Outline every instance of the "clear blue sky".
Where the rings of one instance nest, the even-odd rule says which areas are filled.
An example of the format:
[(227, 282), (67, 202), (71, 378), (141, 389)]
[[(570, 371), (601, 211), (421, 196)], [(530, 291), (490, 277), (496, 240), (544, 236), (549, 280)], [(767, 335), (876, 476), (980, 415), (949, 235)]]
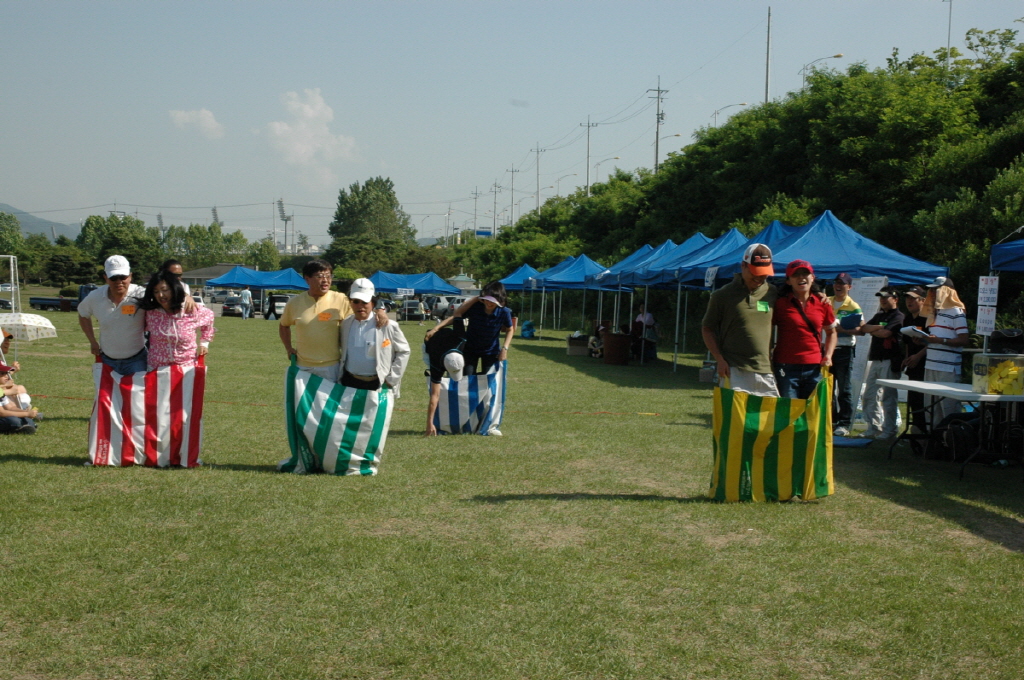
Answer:
[[(228, 230), (241, 229), (251, 241), (266, 236), (273, 225), (273, 202), (281, 197), (300, 231), (322, 244), (339, 189), (377, 175), (389, 176), (421, 236), (441, 234), (451, 202), (450, 224), (470, 228), (474, 214), (473, 191), (481, 192), (476, 207), (479, 226), (492, 224), (496, 181), (498, 212), (510, 209), (514, 173), (517, 215), (536, 206), (538, 143), (541, 196), (550, 197), (559, 178), (562, 195), (587, 181), (586, 121), (601, 123), (591, 129), (591, 181), (603, 180), (616, 166), (627, 169), (654, 166), (655, 108), (651, 94), (662, 79), (664, 119), (661, 146), (662, 156), (686, 143), (695, 130), (711, 124), (715, 109), (764, 100), (767, 12), (772, 11), (771, 98), (799, 88), (801, 65), (840, 52), (845, 56), (818, 63), (839, 68), (858, 62), (881, 67), (895, 46), (905, 56), (946, 46), (950, 4), (941, 0), (616, 1), (336, 2), (142, 2), (3, 0), (0, 14), (0, 201), (54, 221), (69, 223), (116, 208), (137, 214), (153, 227), (160, 212), (166, 224), (210, 223), (213, 205)], [(962, 48), (967, 29), (1024, 28), (1021, 0), (953, 0), (952, 45)], [(719, 122), (740, 109), (722, 111)]]

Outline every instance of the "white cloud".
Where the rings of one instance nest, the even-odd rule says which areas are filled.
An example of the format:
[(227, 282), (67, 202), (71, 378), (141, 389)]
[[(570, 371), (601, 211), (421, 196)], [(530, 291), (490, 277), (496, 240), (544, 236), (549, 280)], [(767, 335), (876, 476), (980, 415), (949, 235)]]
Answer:
[(197, 126), (202, 135), (209, 139), (218, 139), (224, 137), (224, 126), (217, 121), (213, 113), (206, 109), (189, 111), (173, 110), (169, 112), (171, 119), (178, 128), (185, 129), (190, 126)]
[(288, 92), (281, 98), (292, 120), (271, 122), (267, 127), (271, 143), (282, 155), (286, 163), (297, 166), (304, 171), (307, 181), (318, 188), (332, 186), (338, 182), (332, 168), (333, 162), (354, 157), (355, 138), (332, 134), (329, 127), (334, 118), (333, 109), (325, 103), (319, 88), (304, 90), (302, 97), (296, 92)]

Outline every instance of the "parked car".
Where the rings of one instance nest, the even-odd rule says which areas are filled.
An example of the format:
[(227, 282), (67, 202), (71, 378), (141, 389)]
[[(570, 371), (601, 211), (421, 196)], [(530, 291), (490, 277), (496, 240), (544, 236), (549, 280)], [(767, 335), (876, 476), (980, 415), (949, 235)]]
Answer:
[(428, 308), (431, 317), (435, 318), (442, 319), (447, 311), (451, 296), (434, 296), (430, 302)]
[(11, 310), (12, 308), (12, 302), (6, 299), (0, 298), (0, 309)]
[(5, 284), (0, 284), (0, 292), (11, 292), (12, 290), (12, 284), (8, 283), (3, 283)]
[(241, 298), (236, 296), (230, 296), (224, 301), (222, 309), (222, 316), (242, 316), (242, 307)]
[(439, 316), (442, 319), (449, 317), (470, 297), (466, 296), (455, 296), (448, 299), (448, 304), (443, 315)]
[(282, 294), (272, 294), (268, 296), (267, 307), (267, 311), (263, 317), (268, 320), (273, 319), (279, 319), (283, 313), (286, 303), (294, 295)]
[(224, 303), (231, 296), (235, 295), (232, 291), (224, 290), (216, 290), (210, 297), (210, 304)]
[(417, 320), (422, 321), (428, 317), (422, 303), (418, 300), (411, 299), (404, 301), (399, 311), (398, 316), (399, 320)]

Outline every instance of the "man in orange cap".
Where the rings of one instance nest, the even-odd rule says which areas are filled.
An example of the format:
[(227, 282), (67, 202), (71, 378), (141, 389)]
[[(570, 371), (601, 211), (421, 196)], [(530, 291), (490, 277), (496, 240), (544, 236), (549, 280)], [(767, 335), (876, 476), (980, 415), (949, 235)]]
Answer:
[(717, 363), (717, 370), (721, 384), (725, 387), (761, 396), (779, 397), (769, 355), (773, 309), (778, 296), (776, 288), (767, 282), (768, 277), (774, 275), (771, 250), (766, 244), (754, 243), (747, 246), (740, 265), (742, 271), (734, 276), (733, 281), (712, 294), (702, 324), (702, 336), (705, 344)]

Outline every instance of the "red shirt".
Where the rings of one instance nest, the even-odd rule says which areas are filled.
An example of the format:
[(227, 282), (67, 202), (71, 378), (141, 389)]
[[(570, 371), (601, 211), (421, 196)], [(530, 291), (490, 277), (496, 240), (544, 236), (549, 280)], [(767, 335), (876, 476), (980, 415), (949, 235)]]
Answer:
[(803, 307), (804, 313), (816, 330), (813, 334), (801, 314), (796, 300), (792, 295), (780, 296), (774, 305), (773, 324), (777, 326), (778, 333), (773, 359), (775, 364), (810, 364), (819, 365), (822, 359), (821, 344), (822, 329), (836, 325), (835, 316), (831, 304), (812, 293)]

